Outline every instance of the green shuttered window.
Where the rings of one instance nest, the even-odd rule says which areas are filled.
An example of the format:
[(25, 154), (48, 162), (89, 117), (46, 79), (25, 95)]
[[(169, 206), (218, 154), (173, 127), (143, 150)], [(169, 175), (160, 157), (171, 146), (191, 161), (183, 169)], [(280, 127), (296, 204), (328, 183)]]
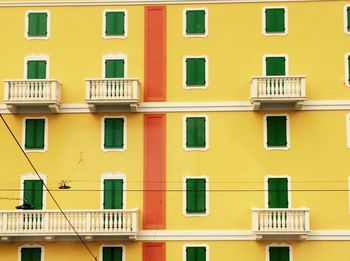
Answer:
[(46, 68), (47, 62), (44, 60), (36, 60), (34, 61), (27, 61), (27, 79), (46, 79)]
[(41, 261), (41, 248), (21, 248), (21, 261)]
[(104, 148), (109, 149), (120, 149), (124, 148), (124, 118), (105, 118), (104, 123)]
[(206, 211), (206, 180), (202, 178), (188, 178), (190, 179), (186, 179), (186, 213), (205, 213)]
[(112, 59), (110, 60), (105, 60), (105, 77), (108, 78), (123, 78), (124, 76), (124, 69), (125, 61), (122, 59)]
[(285, 116), (268, 116), (266, 117), (267, 133), (267, 147), (286, 147), (287, 145), (287, 117)]
[(43, 185), (41, 180), (24, 180), (24, 198), (27, 202), (28, 203), (36, 209), (40, 210), (43, 206)]
[(115, 11), (111, 12), (107, 12), (105, 13), (106, 25), (105, 32), (106, 36), (124, 36), (125, 34), (125, 12), (121, 11)]
[(350, 55), (348, 55), (347, 58), (347, 84), (350, 84)]
[(289, 203), (288, 200), (288, 179), (286, 178), (269, 178), (268, 181), (268, 207), (271, 208), (288, 208)]
[(122, 261), (123, 249), (122, 247), (103, 247), (103, 256), (102, 261)]
[(48, 14), (46, 13), (29, 13), (28, 16), (28, 36), (33, 37), (43, 37), (47, 36), (48, 32), (47, 33), (47, 28)]
[(186, 86), (205, 86), (206, 84), (206, 59), (204, 58), (187, 58), (186, 61)]
[(45, 145), (44, 143), (45, 139), (45, 119), (26, 119), (25, 122), (25, 149), (44, 149)]
[(290, 259), (290, 252), (289, 247), (269, 247), (269, 261), (289, 261)]
[(347, 6), (346, 9), (346, 16), (347, 28), (347, 32), (350, 32), (350, 6)]
[(265, 61), (266, 63), (266, 76), (282, 76), (286, 75), (286, 58), (284, 57), (266, 57)]
[(189, 35), (193, 34), (197, 35), (200, 34), (204, 34), (206, 33), (205, 22), (205, 14), (206, 16), (205, 10), (187, 10), (186, 13), (186, 34)]
[(104, 182), (104, 209), (122, 209), (123, 207), (123, 180), (121, 179), (105, 179)]
[(285, 9), (283, 8), (269, 8), (265, 9), (265, 29), (266, 33), (284, 33), (285, 31)]
[(206, 118), (204, 117), (187, 117), (186, 120), (186, 147), (189, 148), (205, 148), (206, 146)]
[(206, 259), (206, 247), (186, 247), (186, 261), (205, 261)]

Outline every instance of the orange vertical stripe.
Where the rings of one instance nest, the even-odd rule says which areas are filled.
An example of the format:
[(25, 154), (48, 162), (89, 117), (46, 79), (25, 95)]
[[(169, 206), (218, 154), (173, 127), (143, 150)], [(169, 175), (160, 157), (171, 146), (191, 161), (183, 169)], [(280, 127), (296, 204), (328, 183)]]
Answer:
[(149, 7), (145, 7), (145, 66), (144, 64), (145, 72), (144, 95), (144, 101), (166, 101), (166, 7), (162, 6), (151, 6)]
[(165, 261), (165, 255), (166, 247), (164, 242), (160, 242), (150, 243), (146, 242), (148, 243), (143, 243), (143, 261)]
[(144, 198), (143, 225), (144, 229), (165, 229), (166, 225), (166, 215), (165, 217), (166, 203), (165, 185), (166, 179), (166, 126), (166, 114), (149, 114), (144, 116)]

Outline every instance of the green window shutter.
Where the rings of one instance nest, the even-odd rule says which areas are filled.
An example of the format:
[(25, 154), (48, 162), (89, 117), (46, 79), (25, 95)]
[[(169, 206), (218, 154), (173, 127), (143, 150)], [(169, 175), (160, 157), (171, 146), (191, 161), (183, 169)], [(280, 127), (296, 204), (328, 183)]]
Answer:
[(21, 261), (41, 261), (41, 248), (22, 248), (21, 251)]
[(105, 179), (104, 182), (104, 209), (122, 209), (123, 207), (123, 180), (121, 179)]
[(266, 76), (282, 76), (286, 75), (286, 58), (284, 57), (266, 57)]
[(189, 10), (191, 11), (186, 11), (186, 34), (205, 34), (205, 10)]
[(44, 145), (45, 125), (45, 120), (43, 119), (26, 119), (25, 134), (25, 148), (28, 149), (43, 149), (45, 144)]
[(39, 19), (38, 31), (38, 35), (42, 36), (46, 36), (47, 34), (47, 20), (48, 14), (46, 13), (41, 13), (40, 12), (39, 17), (38, 21)]
[(348, 66), (347, 64), (348, 70), (348, 84), (350, 84), (350, 54), (347, 58)]
[(105, 63), (105, 77), (108, 78), (123, 78), (124, 76), (124, 67), (125, 61), (122, 59), (118, 59), (114, 60), (106, 60)]
[(24, 199), (26, 199), (29, 204), (35, 208), (33, 209), (42, 209), (43, 203), (43, 185), (41, 180), (24, 180)]
[(205, 117), (190, 117), (186, 118), (186, 147), (191, 148), (204, 148), (206, 145), (206, 136), (205, 121), (206, 121)]
[(350, 6), (347, 7), (347, 13), (346, 11), (347, 17), (347, 31), (350, 32)]
[(187, 247), (186, 250), (186, 261), (205, 261), (206, 259), (206, 248), (204, 247)]
[(103, 247), (103, 261), (122, 261), (122, 254), (123, 250), (122, 247)]
[(206, 82), (205, 80), (206, 76), (206, 59), (204, 58), (187, 58), (186, 61), (186, 85), (189, 86), (205, 86)]
[(123, 36), (125, 33), (125, 12), (106, 12), (106, 35), (109, 36)]
[(28, 36), (34, 36), (32, 37), (43, 36), (47, 36), (47, 20), (48, 14), (46, 13), (29, 13), (28, 18), (28, 24), (29, 22), (28, 29)]
[(270, 147), (286, 147), (287, 145), (287, 120), (286, 116), (269, 116), (266, 118), (267, 124), (267, 146)]
[(124, 146), (124, 119), (122, 118), (107, 118), (105, 119), (104, 134), (104, 147), (107, 148), (123, 148)]
[(269, 257), (270, 257), (269, 261), (289, 261), (289, 247), (269, 247)]
[(189, 213), (205, 213), (206, 211), (206, 200), (205, 196), (206, 192), (205, 190), (206, 184), (206, 180), (204, 179), (187, 179), (186, 182), (186, 212)]
[(268, 181), (268, 207), (271, 208), (288, 208), (289, 203), (288, 200), (288, 179), (286, 178), (269, 178)]
[(45, 79), (46, 77), (46, 64), (47, 62), (43, 60), (41, 61), (37, 60), (39, 61), (28, 61), (27, 64), (27, 78), (30, 79)]
[(285, 32), (285, 12), (284, 8), (273, 8), (271, 9), (266, 9), (265, 12), (265, 27), (266, 25), (265, 31), (268, 33), (281, 33)]

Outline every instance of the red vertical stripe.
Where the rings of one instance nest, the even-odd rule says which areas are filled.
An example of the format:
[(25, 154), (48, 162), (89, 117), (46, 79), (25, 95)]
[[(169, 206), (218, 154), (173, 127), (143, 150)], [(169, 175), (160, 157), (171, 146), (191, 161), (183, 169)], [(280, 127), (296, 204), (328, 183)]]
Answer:
[(144, 95), (144, 101), (166, 101), (166, 7), (162, 6), (150, 7), (145, 7), (145, 72)]
[(144, 115), (144, 191), (144, 200), (143, 223), (144, 229), (165, 229), (166, 223), (165, 217), (166, 205), (166, 198), (165, 194), (166, 184), (165, 186), (166, 178), (166, 166), (165, 162), (166, 144), (166, 118), (165, 114), (151, 114), (147, 115)]
[(158, 243), (159, 242), (155, 243), (151, 242), (153, 243), (143, 243), (143, 261), (165, 261), (165, 250), (166, 250), (164, 242)]

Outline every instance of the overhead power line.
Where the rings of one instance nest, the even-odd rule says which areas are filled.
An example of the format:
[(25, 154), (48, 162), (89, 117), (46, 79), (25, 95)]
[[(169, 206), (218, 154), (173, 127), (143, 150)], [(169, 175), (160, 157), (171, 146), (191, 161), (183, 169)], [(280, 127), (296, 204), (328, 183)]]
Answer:
[(36, 169), (34, 165), (29, 158), (18, 141), (11, 129), (4, 118), (2, 114), (0, 114), (0, 116), (7, 129), (10, 133), (12, 137), (15, 141), (20, 150), (34, 171), (54, 202), (58, 208), (59, 210), (67, 221), (69, 225), (73, 230), (76, 235), (95, 261), (97, 261), (97, 257), (95, 256), (87, 245), (77, 231), (65, 214), (56, 200), (44, 182)]

